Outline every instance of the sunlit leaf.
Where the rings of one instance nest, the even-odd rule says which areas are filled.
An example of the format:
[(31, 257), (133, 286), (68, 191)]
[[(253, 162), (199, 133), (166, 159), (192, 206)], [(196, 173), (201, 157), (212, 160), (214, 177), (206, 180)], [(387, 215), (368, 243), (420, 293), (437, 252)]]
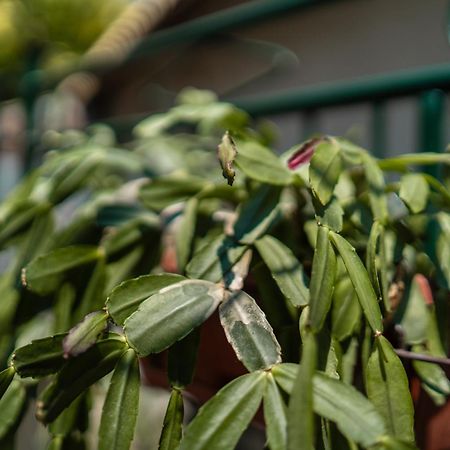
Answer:
[(180, 275), (165, 273), (167, 274), (149, 275), (144, 275), (124, 282), (117, 286), (109, 295), (106, 305), (108, 312), (116, 324), (122, 325), (127, 317), (137, 310), (137, 309), (142, 302), (165, 287), (186, 279)]
[(233, 449), (258, 409), (265, 389), (266, 379), (266, 372), (257, 371), (242, 376), (232, 381), (223, 388), (202, 407), (187, 428), (179, 450), (228, 450)]
[(298, 369), (291, 393), (288, 412), (288, 450), (313, 450), (315, 432), (313, 406), (314, 399), (313, 392), (313, 379), (317, 363), (317, 345), (316, 338), (312, 333), (308, 333), (303, 343), (303, 347), (301, 363)]
[[(313, 403), (315, 413), (336, 423), (337, 427), (344, 435), (365, 447), (369, 447), (378, 442), (380, 438), (386, 434), (386, 428), (383, 419), (369, 400), (353, 387), (338, 380), (329, 377), (317, 371), (313, 379)], [(272, 372), (278, 384), (289, 394), (292, 390), (298, 368), (297, 364), (282, 364), (274, 367)]]
[(271, 326), (267, 320), (263, 311), (259, 308), (254, 299), (242, 291), (234, 293), (220, 305), (219, 311), (221, 323), (224, 329), (228, 340), (235, 351), (238, 358), (250, 372), (260, 369), (267, 369), (281, 361), (281, 349), (276, 339)]
[(287, 185), (293, 182), (293, 174), (285, 167), (277, 156), (267, 148), (255, 142), (243, 142), (239, 141), (238, 146), (239, 150), (235, 162), (238, 167), (244, 174), (253, 179), (265, 183), (275, 185)]
[(84, 352), (94, 344), (102, 333), (106, 330), (108, 317), (107, 313), (103, 311), (97, 311), (89, 314), (78, 324), (69, 331), (68, 335), (64, 338), (63, 343), (64, 357), (67, 358), (71, 356), (76, 356)]
[(121, 358), (115, 368), (104, 403), (99, 432), (99, 439), (98, 450), (128, 450), (133, 437), (138, 411), (140, 382), (138, 358), (133, 350), (128, 350)]
[(182, 428), (184, 412), (183, 398), (181, 391), (177, 389), (172, 389), (164, 420), (162, 431), (159, 443), (159, 450), (175, 450), (179, 448), (182, 435)]
[(430, 188), (425, 178), (420, 174), (414, 173), (410, 173), (402, 176), (400, 183), (399, 195), (413, 213), (418, 213), (424, 210), (427, 204)]
[(309, 319), (312, 330), (319, 331), (322, 327), (327, 314), (330, 309), (336, 271), (336, 258), (334, 250), (329, 241), (329, 230), (321, 225), (318, 229), (318, 233), (312, 268), (310, 288), (310, 310)]
[(378, 336), (372, 353), (369, 359), (366, 375), (366, 387), (368, 396), (378, 411), (384, 418), (389, 431), (396, 437), (407, 441), (414, 442), (414, 411), (407, 377), (401, 361), (395, 353), (390, 343), (382, 336)]
[(344, 238), (334, 232), (330, 232), (331, 239), (343, 260), (349, 276), (355, 290), (362, 309), (371, 327), (374, 332), (382, 332), (383, 328), (382, 317), (377, 298), (366, 270), (355, 250)]
[(270, 448), (270, 450), (285, 450), (287, 443), (287, 408), (277, 385), (270, 371), (267, 376), (267, 381), (266, 388), (264, 392), (263, 402), (264, 406), (264, 416), (266, 427), (267, 440)]
[(309, 171), (309, 175), (311, 187), (314, 193), (323, 205), (327, 204), (331, 198), (336, 184), (342, 169), (342, 164), (339, 144), (334, 140), (328, 140), (319, 144), (315, 150), (310, 162)]
[(161, 290), (143, 302), (135, 312), (124, 321), (124, 328), (128, 343), (143, 357), (151, 353), (157, 353), (167, 348), (190, 333), (193, 329), (202, 324), (214, 311), (223, 298), (223, 288), (210, 282), (199, 280), (185, 280), (169, 286)]

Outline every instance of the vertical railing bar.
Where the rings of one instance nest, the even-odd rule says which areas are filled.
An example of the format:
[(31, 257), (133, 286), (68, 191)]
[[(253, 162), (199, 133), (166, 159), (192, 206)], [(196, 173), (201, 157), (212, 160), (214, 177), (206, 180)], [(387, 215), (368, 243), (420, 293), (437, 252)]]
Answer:
[(386, 100), (377, 100), (372, 103), (371, 130), (371, 134), (372, 154), (377, 157), (382, 157), (386, 156), (387, 129), (386, 112)]

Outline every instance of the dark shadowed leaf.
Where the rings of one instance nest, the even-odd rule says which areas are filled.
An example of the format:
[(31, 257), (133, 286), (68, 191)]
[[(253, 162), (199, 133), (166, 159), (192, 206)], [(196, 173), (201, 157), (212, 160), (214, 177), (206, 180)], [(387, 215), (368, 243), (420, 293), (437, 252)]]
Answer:
[(280, 196), (280, 189), (272, 187), (267, 185), (263, 185), (245, 202), (241, 204), (238, 213), (238, 218), (234, 225), (234, 231), (233, 238), (242, 244), (251, 244), (257, 239), (266, 233), (274, 223), (278, 220), (280, 213), (278, 205)]
[(159, 353), (187, 335), (195, 328), (203, 323), (214, 311), (223, 298), (223, 288), (210, 282), (199, 280), (185, 280), (167, 287), (161, 290), (146, 300), (139, 306), (138, 310), (125, 320), (124, 328), (128, 343), (143, 357), (151, 353)]
[(272, 236), (267, 235), (255, 241), (255, 245), (259, 254), (269, 269), (271, 274), (284, 296), (295, 306), (305, 306), (309, 301), (309, 293), (305, 283), (305, 276), (302, 266), (290, 249), (281, 242)]
[(311, 328), (315, 331), (319, 331), (322, 327), (331, 305), (332, 296), (336, 271), (336, 258), (334, 250), (329, 241), (329, 229), (319, 225), (315, 252), (313, 260), (310, 288), (310, 311), (309, 315)]
[(124, 353), (115, 368), (104, 403), (99, 432), (99, 441), (98, 450), (128, 450), (133, 439), (139, 403), (139, 396), (140, 380), (138, 359), (134, 351), (131, 349)]
[(372, 353), (369, 359), (366, 375), (366, 387), (368, 396), (378, 411), (384, 418), (389, 431), (396, 437), (407, 441), (414, 442), (414, 411), (407, 377), (401, 361), (395, 353), (390, 343), (382, 336), (378, 336)]
[(317, 362), (317, 347), (316, 336), (311, 333), (307, 333), (303, 345), (301, 364), (298, 368), (297, 374), (293, 385), (289, 402), (287, 431), (288, 429), (288, 450), (314, 450), (314, 434), (313, 389), (313, 378), (315, 373)]
[(172, 389), (164, 420), (163, 427), (159, 443), (159, 450), (178, 450), (182, 436), (182, 428), (184, 413), (184, 409), (182, 392), (177, 389)]
[(86, 264), (92, 263), (102, 257), (101, 251), (97, 247), (91, 246), (82, 246), (81, 245), (58, 249), (44, 255), (40, 256), (34, 260), (23, 269), (22, 278), (22, 283), (27, 286), (30, 290), (39, 294), (46, 294), (56, 289), (64, 272)]
[(200, 339), (200, 330), (195, 328), (189, 335), (177, 342), (169, 349), (168, 358), (168, 375), (171, 385), (180, 389), (184, 388), (191, 383), (195, 371), (195, 367)]
[(341, 152), (340, 147), (337, 141), (333, 139), (321, 142), (315, 150), (310, 162), (309, 171), (310, 184), (313, 191), (323, 205), (327, 204), (331, 198), (336, 184), (342, 169)]
[(117, 363), (128, 347), (123, 339), (113, 335), (113, 337), (99, 341), (85, 352), (78, 356), (68, 360), (52, 382), (42, 393), (37, 403), (37, 408), (36, 417), (41, 421), (45, 423), (49, 423), (56, 419), (63, 410), (70, 405), (75, 398), (95, 382), (113, 370)]
[(186, 429), (185, 435), (181, 443), (180, 450), (229, 450), (234, 448), (242, 434), (248, 426), (259, 406), (265, 389), (266, 379), (266, 372), (258, 371), (238, 377), (223, 388), (204, 405), (200, 409), (196, 416)]
[(349, 276), (357, 295), (359, 302), (368, 322), (374, 332), (382, 332), (383, 328), (382, 317), (377, 298), (366, 270), (355, 250), (344, 238), (334, 232), (330, 232), (331, 239), (343, 260)]
[(62, 345), (64, 338), (68, 335), (65, 333), (32, 341), (30, 344), (19, 348), (14, 352), (12, 359), (12, 365), (21, 377), (42, 377), (59, 371), (65, 362), (63, 355), (63, 347)]
[(260, 369), (266, 369), (281, 361), (281, 349), (276, 339), (271, 326), (267, 320), (263, 312), (256, 303), (255, 300), (243, 291), (239, 291), (231, 294), (229, 298), (222, 303), (219, 308), (220, 320), (228, 340), (235, 351), (238, 358), (250, 372)]
[(11, 366), (7, 368), (0, 372), (0, 399), (4, 394), (10, 385), (13, 379), (16, 372), (14, 367), (12, 366)]
[(168, 274), (148, 275), (144, 275), (140, 277), (125, 281), (112, 290), (108, 298), (106, 305), (108, 312), (116, 324), (122, 325), (127, 317), (129, 317), (139, 306), (143, 301), (159, 291), (160, 289), (186, 279), (180, 275), (166, 273)]
[(403, 175), (400, 182), (399, 196), (404, 201), (411, 211), (413, 213), (418, 213), (424, 210), (427, 204), (430, 189), (428, 183), (422, 174), (410, 173), (409, 174)]
[(264, 417), (266, 428), (267, 441), (271, 450), (285, 450), (287, 443), (287, 408), (277, 385), (270, 371), (267, 375), (267, 381), (266, 388), (264, 392), (263, 402), (264, 406)]
[(69, 331), (68, 335), (64, 338), (63, 343), (64, 357), (67, 358), (72, 356), (76, 356), (84, 352), (94, 344), (102, 333), (106, 330), (107, 325), (108, 315), (105, 311), (97, 311), (89, 314), (78, 324)]

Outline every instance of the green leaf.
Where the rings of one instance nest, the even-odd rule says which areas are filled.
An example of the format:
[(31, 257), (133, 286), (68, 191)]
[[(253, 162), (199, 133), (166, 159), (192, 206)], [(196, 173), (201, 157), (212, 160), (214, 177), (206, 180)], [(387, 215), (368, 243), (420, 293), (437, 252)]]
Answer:
[(424, 275), (416, 274), (413, 278), (410, 285), (408, 293), (406, 306), (401, 321), (401, 325), (403, 330), (405, 343), (410, 345), (423, 343), (427, 342), (428, 328), (431, 320), (430, 313), (427, 306), (427, 300), (424, 296), (420, 279)]
[(438, 153), (429, 152), (425, 153), (406, 154), (396, 157), (383, 159), (377, 162), (379, 167), (383, 170), (400, 171), (404, 171), (410, 166), (419, 166), (439, 164), (441, 163), (450, 164), (450, 153)]
[(3, 396), (0, 400), (0, 439), (2, 439), (18, 425), (18, 422), (26, 406), (26, 390), (24, 384), (18, 380), (13, 380)]
[(196, 416), (186, 429), (185, 435), (181, 443), (180, 450), (229, 450), (235, 448), (240, 438), (258, 409), (265, 389), (266, 379), (266, 372), (258, 371), (238, 377), (223, 388), (204, 405), (200, 409)]
[(385, 194), (385, 183), (383, 173), (378, 166), (376, 160), (367, 153), (363, 153), (363, 163), (365, 170), (366, 179), (368, 184), (368, 192), (371, 209), (374, 219), (379, 221), (383, 224), (387, 222), (388, 217), (387, 198)]
[[(435, 363), (413, 360), (412, 364), (415, 371), (423, 383), (429, 388), (436, 392), (445, 396), (450, 396), (450, 381), (442, 367)], [(413, 352), (427, 355), (431, 355), (424, 345), (415, 345), (411, 348)]]
[(164, 419), (163, 427), (159, 443), (158, 450), (178, 450), (182, 436), (182, 428), (184, 413), (184, 409), (182, 392), (177, 389), (172, 389), (168, 405)]
[(102, 333), (106, 330), (108, 318), (108, 314), (104, 311), (97, 311), (89, 314), (78, 324), (69, 331), (68, 335), (64, 338), (63, 343), (64, 357), (66, 358), (76, 356), (84, 352), (94, 344)]
[[(386, 429), (383, 419), (369, 400), (353, 387), (316, 371), (313, 380), (313, 398), (314, 412), (321, 416), (334, 422), (343, 435), (365, 447), (369, 447), (377, 443), (386, 433)], [(298, 368), (297, 364), (286, 363), (275, 366), (272, 371), (276, 381), (288, 394), (292, 391)]]
[(281, 362), (281, 349), (276, 339), (271, 326), (267, 320), (263, 311), (259, 308), (254, 299), (243, 291), (239, 291), (234, 293), (220, 305), (219, 310), (220, 320), (228, 340), (235, 352), (238, 358), (250, 372), (261, 369), (267, 369), (276, 364)]
[(48, 205), (38, 204), (34, 201), (26, 200), (19, 203), (18, 207), (15, 207), (13, 213), (0, 222), (0, 248), (4, 247), (21, 232), (26, 230), (30, 225), (34, 218), (39, 215), (45, 210), (48, 209)]
[(186, 201), (184, 211), (177, 229), (175, 237), (176, 241), (177, 257), (177, 265), (179, 270), (183, 271), (187, 263), (190, 259), (197, 218), (197, 211), (199, 202), (197, 198), (194, 197)]
[(200, 330), (195, 328), (189, 335), (177, 342), (169, 349), (168, 358), (168, 375), (171, 385), (179, 389), (182, 389), (191, 383), (195, 371), (198, 349), (200, 342)]
[(56, 300), (53, 307), (54, 319), (54, 327), (53, 331), (56, 333), (62, 333), (69, 329), (73, 322), (73, 306), (75, 302), (77, 293), (72, 284), (68, 283), (63, 283), (56, 293)]
[(393, 437), (388, 435), (382, 437), (379, 444), (373, 448), (376, 450), (381, 450), (379, 449), (388, 450), (419, 450), (416, 446), (410, 442), (406, 442), (402, 440)]
[(332, 319), (332, 326), (331, 331), (333, 336), (340, 341), (342, 341), (354, 333), (360, 322), (361, 316), (361, 308), (351, 282), (350, 278), (347, 276), (336, 282), (333, 294)]
[(329, 240), (329, 231), (326, 227), (319, 226), (318, 231), (316, 247), (313, 260), (310, 288), (310, 313), (309, 317), (312, 330), (318, 332), (322, 327), (331, 305), (332, 296), (336, 271), (336, 256)]
[(3, 396), (10, 385), (13, 379), (16, 372), (14, 367), (12, 366), (11, 366), (7, 368), (0, 372), (0, 398), (3, 397)]
[(423, 175), (415, 173), (410, 173), (402, 176), (400, 184), (399, 196), (406, 204), (412, 213), (416, 214), (424, 210), (427, 204), (428, 198), (430, 191), (429, 185)]
[(365, 268), (353, 247), (342, 237), (334, 232), (330, 232), (331, 239), (343, 260), (349, 276), (355, 290), (362, 309), (369, 324), (374, 332), (382, 332), (383, 328), (382, 317), (375, 292), (370, 281), (369, 276)]
[(137, 352), (141, 356), (145, 356), (151, 353), (159, 353), (187, 335), (195, 328), (203, 323), (215, 310), (223, 297), (223, 288), (210, 282), (199, 280), (185, 280), (164, 288), (146, 300), (139, 306), (138, 310), (125, 320), (124, 329), (128, 342)]
[(207, 186), (208, 182), (203, 179), (187, 176), (176, 176), (173, 175), (154, 179), (150, 183), (143, 186), (140, 191), (140, 198), (146, 207), (153, 210), (159, 211), (172, 204), (183, 201), (197, 194)]
[(235, 172), (233, 168), (234, 161), (236, 157), (237, 151), (236, 146), (228, 131), (226, 131), (222, 138), (222, 140), (218, 147), (217, 154), (222, 170), (223, 177), (225, 178), (230, 186), (233, 184), (235, 176)]
[(226, 278), (232, 268), (241, 258), (247, 249), (246, 246), (237, 244), (230, 238), (223, 235), (219, 235), (213, 240), (207, 241), (205, 245), (198, 249), (189, 263), (186, 268), (186, 273), (190, 278), (201, 279), (213, 282), (218, 282)]
[(293, 175), (275, 154), (267, 148), (256, 142), (240, 142), (238, 144), (239, 150), (235, 161), (240, 170), (248, 177), (261, 182), (274, 185), (279, 185), (283, 186), (291, 184), (293, 180)]
[(53, 423), (49, 424), (49, 432), (54, 436), (65, 436), (69, 435), (78, 428), (79, 415), (86, 413), (82, 408), (86, 406), (86, 399), (87, 395), (83, 394), (75, 399), (68, 408), (65, 409)]
[(122, 325), (127, 317), (137, 310), (139, 306), (143, 301), (156, 293), (163, 288), (186, 279), (180, 275), (165, 273), (167, 274), (149, 275), (141, 276), (124, 282), (113, 289), (108, 298), (106, 304), (107, 311), (117, 325)]
[(395, 353), (390, 343), (382, 336), (376, 337), (376, 344), (369, 359), (366, 375), (366, 387), (368, 396), (378, 411), (384, 418), (388, 429), (395, 437), (409, 441), (414, 443), (414, 411), (407, 377), (401, 361)]
[(67, 334), (65, 333), (32, 341), (31, 343), (19, 348), (13, 353), (12, 360), (12, 364), (18, 374), (22, 377), (40, 377), (55, 373), (61, 369), (65, 362), (63, 355), (63, 350), (62, 343)]
[[(384, 299), (382, 284), (378, 274), (378, 267), (377, 262), (380, 257), (377, 250), (379, 244), (380, 248), (380, 254), (382, 254), (381, 249), (383, 245), (383, 235), (384, 227), (378, 221), (374, 221), (372, 225), (367, 245), (366, 260), (366, 265), (369, 276), (376, 293), (379, 299)], [(381, 261), (382, 270), (386, 271), (386, 261)], [(385, 301), (385, 306), (388, 304)]]
[(254, 242), (257, 250), (264, 262), (270, 270), (271, 274), (284, 296), (296, 307), (305, 306), (309, 300), (309, 291), (305, 284), (305, 277), (302, 266), (289, 248), (272, 236), (267, 235)]
[(101, 257), (101, 253), (97, 247), (80, 245), (58, 249), (44, 255), (40, 256), (34, 260), (23, 269), (22, 276), (22, 283), (29, 289), (41, 295), (48, 294), (57, 288), (64, 272), (93, 262), (97, 260)]
[(308, 332), (303, 343), (303, 350), (301, 364), (298, 368), (297, 374), (292, 389), (291, 396), (289, 402), (287, 431), (288, 429), (288, 450), (314, 450), (314, 438), (315, 434), (314, 430), (313, 395), (313, 379), (317, 363), (317, 347), (316, 336)]
[(124, 353), (115, 368), (104, 403), (99, 432), (99, 439), (98, 450), (128, 450), (133, 439), (138, 410), (140, 381), (139, 368), (139, 364), (138, 359), (134, 351), (131, 349)]
[(314, 193), (323, 205), (327, 204), (330, 200), (342, 169), (341, 151), (338, 143), (334, 139), (321, 142), (315, 150), (310, 162), (309, 173), (310, 184)]
[(159, 232), (160, 226), (160, 219), (154, 214), (146, 211), (129, 221), (111, 229), (109, 231), (101, 241), (101, 245), (109, 262), (119, 259), (124, 253), (131, 251), (130, 250), (134, 247), (142, 242), (148, 236)]
[(279, 217), (280, 213), (278, 205), (280, 194), (280, 190), (267, 185), (263, 185), (245, 202), (240, 205), (238, 218), (234, 225), (234, 229), (233, 238), (242, 244), (251, 244), (268, 231), (269, 229)]
[(437, 215), (437, 219), (439, 226), (439, 233), (437, 238), (435, 247), (436, 255), (437, 260), (439, 264), (439, 269), (442, 273), (446, 282), (448, 288), (450, 289), (450, 216), (448, 213), (440, 212)]
[(318, 225), (322, 225), (327, 227), (336, 232), (340, 232), (343, 227), (343, 221), (344, 211), (337, 198), (333, 195), (327, 204), (323, 205), (314, 197), (312, 198), (315, 211), (315, 215)]
[(63, 410), (71, 404), (73, 400), (91, 385), (113, 370), (121, 356), (127, 351), (128, 347), (122, 338), (112, 337), (98, 342), (85, 352), (78, 356), (68, 360), (50, 385), (43, 391), (37, 404), (37, 410), (36, 415), (37, 419), (45, 423), (49, 423), (56, 419)]
[(263, 397), (264, 415), (264, 419), (266, 426), (267, 441), (271, 450), (285, 450), (287, 443), (287, 408), (272, 374), (268, 371), (267, 378), (267, 382)]
[(80, 321), (89, 313), (100, 309), (104, 307), (105, 299), (106, 296), (105, 291), (107, 274), (106, 271), (106, 266), (104, 258), (100, 258), (93, 270), (78, 306), (74, 314), (73, 323)]

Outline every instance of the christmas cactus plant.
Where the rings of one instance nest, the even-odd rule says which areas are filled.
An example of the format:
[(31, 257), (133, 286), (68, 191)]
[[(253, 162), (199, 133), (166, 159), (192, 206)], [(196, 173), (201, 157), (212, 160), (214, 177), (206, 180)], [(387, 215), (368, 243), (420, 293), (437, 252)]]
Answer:
[[(318, 136), (279, 155), (271, 151), (265, 128), (253, 129), (248, 115), (202, 91), (185, 91), (172, 111), (148, 118), (135, 127), (135, 140), (125, 148), (119, 148), (110, 129), (99, 125), (81, 133), (48, 133), (45, 142), (59, 149), (50, 151), (41, 165), (26, 177), (0, 206), (1, 289), (0, 330), (0, 356), (4, 369), (0, 376), (0, 436), (3, 448), (11, 444), (28, 404), (36, 398), (36, 419), (48, 427), (50, 449), (85, 448), (90, 387), (110, 373), (98, 434), (98, 450), (127, 450), (132, 444), (139, 400), (140, 363), (150, 355), (168, 351), (167, 375), (172, 389), (160, 438), (160, 449), (233, 449), (255, 416), (264, 417), (267, 445), (271, 450), (327, 448), (415, 449), (413, 404), (402, 358), (437, 404), (442, 404), (450, 392), (450, 384), (440, 364), (446, 358), (448, 330), (445, 319), (450, 283), (450, 195), (446, 181), (411, 169), (450, 163), (450, 153), (409, 154), (382, 160), (340, 137)], [(183, 425), (183, 393), (195, 378), (196, 359), (204, 321), (217, 314), (225, 336), (246, 372), (227, 383), (202, 406), (189, 424)]]

